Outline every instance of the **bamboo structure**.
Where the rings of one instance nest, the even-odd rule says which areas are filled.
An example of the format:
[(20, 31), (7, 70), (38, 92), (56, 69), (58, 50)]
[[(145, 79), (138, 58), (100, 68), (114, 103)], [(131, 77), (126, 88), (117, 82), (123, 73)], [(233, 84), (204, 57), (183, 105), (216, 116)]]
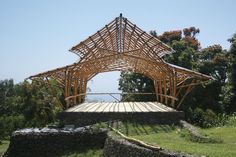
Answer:
[[(162, 103), (176, 108), (180, 106), (183, 100), (193, 87), (205, 81), (208, 81), (212, 77), (168, 63), (163, 60), (163, 56), (164, 56), (175, 52), (169, 46), (163, 43), (158, 39), (147, 33), (125, 18), (121, 15), (116, 18), (107, 25), (85, 40), (71, 48), (70, 51), (79, 56), (80, 60), (72, 64), (29, 77), (32, 79), (38, 78), (45, 79), (55, 79), (58, 83), (64, 87), (64, 95), (67, 101), (68, 107), (82, 102), (85, 98), (82, 93), (86, 93), (87, 82), (92, 78), (99, 73), (111, 71), (128, 71), (142, 74), (152, 79), (154, 82), (157, 100)], [(184, 90), (186, 94), (181, 99), (179, 96)], [(72, 97), (75, 95), (80, 95), (77, 97)]]

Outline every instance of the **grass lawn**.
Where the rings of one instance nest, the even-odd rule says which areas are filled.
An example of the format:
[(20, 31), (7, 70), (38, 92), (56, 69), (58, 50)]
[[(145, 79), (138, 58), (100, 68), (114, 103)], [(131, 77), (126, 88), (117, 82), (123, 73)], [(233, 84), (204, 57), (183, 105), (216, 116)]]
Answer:
[(185, 152), (193, 154), (201, 155), (205, 155), (211, 157), (236, 157), (236, 127), (224, 127), (205, 129), (200, 129), (200, 132), (214, 138), (219, 138), (223, 140), (223, 143), (199, 143), (193, 142), (185, 135), (186, 131), (174, 126), (163, 125), (144, 125), (132, 124), (128, 123), (130, 124), (125, 124), (119, 129), (124, 133), (129, 136), (146, 142), (151, 144), (158, 145), (166, 149), (172, 150), (180, 152)]
[(103, 151), (102, 149), (91, 149), (85, 152), (76, 152), (61, 156), (62, 157), (102, 157)]
[[(60, 156), (63, 157), (101, 157), (103, 152), (103, 150), (101, 149), (91, 149), (86, 151), (80, 152), (72, 152), (66, 155)], [(3, 141), (2, 140), (2, 144), (0, 144), (0, 157), (1, 157), (6, 150), (7, 150), (9, 143), (9, 141), (5, 141), (7, 140)]]
[(7, 150), (9, 143), (10, 142), (5, 140), (0, 142), (3, 142), (1, 143), (0, 144), (0, 155), (1, 157), (6, 150)]

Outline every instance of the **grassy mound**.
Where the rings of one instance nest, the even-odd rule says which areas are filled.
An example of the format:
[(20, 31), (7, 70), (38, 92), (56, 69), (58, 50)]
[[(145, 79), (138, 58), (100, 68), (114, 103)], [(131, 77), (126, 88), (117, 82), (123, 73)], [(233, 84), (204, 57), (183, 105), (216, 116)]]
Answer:
[(119, 127), (118, 129), (125, 134), (129, 136), (145, 142), (163, 147), (163, 148), (179, 152), (184, 152), (192, 154), (209, 156), (210, 157), (220, 157), (224, 156), (231, 157), (236, 157), (236, 127), (221, 127), (206, 129), (202, 129), (198, 128), (200, 133), (210, 137), (214, 139), (220, 139), (222, 143), (211, 141), (211, 143), (206, 143), (199, 141), (195, 141), (191, 140), (189, 132), (187, 130), (177, 126), (161, 125), (143, 125), (132, 123), (126, 123)]

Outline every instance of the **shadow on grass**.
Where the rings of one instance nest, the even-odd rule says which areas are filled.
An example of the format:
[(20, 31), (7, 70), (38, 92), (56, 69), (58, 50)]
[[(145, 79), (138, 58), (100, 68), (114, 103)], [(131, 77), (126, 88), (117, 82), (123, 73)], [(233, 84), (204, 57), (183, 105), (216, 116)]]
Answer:
[(166, 133), (170, 132), (176, 129), (178, 127), (175, 125), (169, 125), (153, 124), (143, 123), (139, 123), (135, 121), (122, 121), (124, 122), (119, 121), (115, 121), (113, 122), (109, 122), (99, 123), (98, 126), (101, 127), (105, 128), (109, 128), (109, 126), (110, 126), (121, 131), (123, 133), (127, 135), (147, 135), (152, 134), (165, 132)]
[(165, 132), (166, 133), (170, 132), (176, 129), (176, 126), (172, 125), (168, 125), (152, 124), (138, 123), (134, 121), (125, 121), (127, 122), (123, 122), (119, 129), (124, 133), (127, 135), (139, 135), (144, 134), (149, 135), (149, 134)]
[(103, 149), (101, 148), (93, 148), (89, 149), (83, 148), (85, 149), (82, 149), (78, 151), (69, 151), (63, 154), (62, 154), (59, 156), (57, 157), (101, 157), (103, 154)]

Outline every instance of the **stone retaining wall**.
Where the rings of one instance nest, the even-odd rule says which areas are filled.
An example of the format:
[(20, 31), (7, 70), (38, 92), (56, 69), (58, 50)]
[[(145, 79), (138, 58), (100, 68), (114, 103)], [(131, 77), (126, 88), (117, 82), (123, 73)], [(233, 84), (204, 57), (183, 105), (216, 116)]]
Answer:
[(155, 150), (134, 144), (124, 139), (114, 136), (109, 133), (108, 137), (106, 140), (103, 152), (103, 156), (106, 157), (197, 157), (197, 156), (181, 153), (177, 153), (166, 150)]
[(77, 126), (81, 126), (90, 125), (100, 122), (104, 122), (116, 120), (125, 121), (129, 121), (141, 123), (156, 124), (176, 124), (180, 121), (178, 120), (184, 119), (184, 112), (178, 111), (174, 112), (62, 112), (59, 116), (60, 121), (61, 121), (65, 124), (73, 124)]
[(55, 157), (59, 156), (64, 155), (70, 152), (74, 152), (85, 151), (94, 148), (103, 148), (103, 156), (106, 157), (169, 157), (197, 157), (192, 155), (180, 153), (177, 153), (162, 149), (158, 150), (135, 144), (130, 142), (118, 135), (113, 132), (107, 132), (107, 130), (101, 130), (95, 129), (91, 127), (80, 127), (82, 128), (68, 129), (51, 129), (47, 128), (39, 129), (25, 129), (14, 132), (11, 138), (9, 147), (7, 151), (4, 155), (4, 157)]
[(107, 135), (107, 131), (96, 130), (89, 127), (70, 129), (51, 129), (47, 128), (39, 129), (25, 129), (14, 132), (10, 140), (10, 144), (8, 149), (4, 156), (5, 157), (52, 157), (62, 155), (68, 152), (94, 148), (103, 148)]
[(222, 139), (218, 138), (214, 138), (204, 135), (203, 135), (199, 132), (198, 128), (187, 122), (183, 120), (180, 120), (179, 123), (182, 127), (188, 130), (190, 135), (190, 140), (194, 142), (205, 143), (222, 143), (223, 141)]

